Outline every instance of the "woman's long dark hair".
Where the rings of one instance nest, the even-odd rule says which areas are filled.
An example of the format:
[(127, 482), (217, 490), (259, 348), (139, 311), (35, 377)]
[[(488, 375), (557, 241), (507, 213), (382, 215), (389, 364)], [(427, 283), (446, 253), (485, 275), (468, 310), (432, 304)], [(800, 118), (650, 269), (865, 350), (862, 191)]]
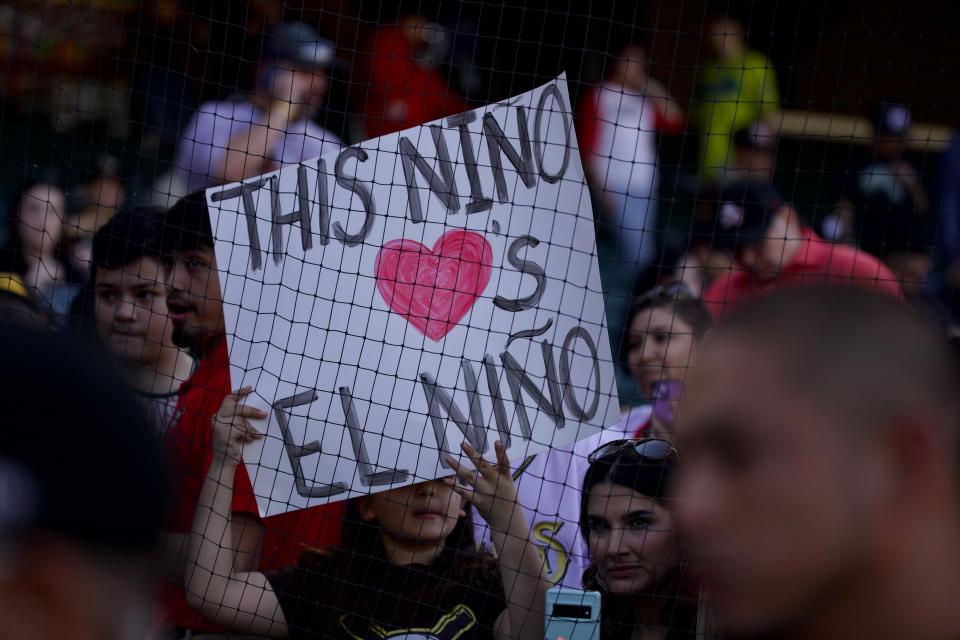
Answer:
[[(590, 533), (587, 508), (591, 490), (598, 484), (607, 483), (631, 489), (669, 508), (668, 497), (675, 467), (666, 461), (646, 461), (628, 451), (591, 462), (585, 476), (581, 496), (580, 527), (584, 540), (589, 544)], [(664, 624), (668, 629), (667, 638), (671, 640), (695, 638), (698, 608), (696, 590), (689, 579), (685, 562), (681, 561), (672, 571), (655, 585), (652, 595), (666, 599)], [(630, 596), (608, 594), (595, 564), (591, 564), (583, 574), (584, 589), (600, 591), (602, 595), (601, 620), (601, 639), (606, 640), (630, 636), (630, 631), (637, 623)]]
[[(379, 523), (365, 521), (362, 516), (358, 498), (348, 501), (342, 526), (340, 544), (334, 548), (306, 550), (301, 556), (299, 564), (302, 569), (324, 576), (330, 587), (328, 605), (340, 612), (349, 613), (358, 620), (373, 620), (374, 606), (383, 587), (383, 577), (391, 566), (384, 553)], [(465, 516), (461, 517), (446, 541), (443, 550), (428, 570), (440, 579), (428, 593), (421, 594), (421, 601), (442, 606), (450, 597), (458, 598), (451, 606), (460, 602), (464, 587), (485, 590), (498, 588), (498, 571), (494, 557), (486, 549), (478, 547), (475, 541), (471, 510), (468, 504)], [(330, 628), (330, 636), (341, 635)], [(336, 615), (330, 621), (335, 622)]]

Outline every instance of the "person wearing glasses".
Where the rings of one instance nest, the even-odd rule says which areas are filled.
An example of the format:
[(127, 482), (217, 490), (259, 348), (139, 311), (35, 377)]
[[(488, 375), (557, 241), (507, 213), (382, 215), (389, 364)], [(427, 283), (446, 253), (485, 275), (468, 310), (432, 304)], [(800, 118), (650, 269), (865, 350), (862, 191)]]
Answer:
[(685, 570), (683, 547), (674, 530), (670, 493), (678, 463), (677, 451), (670, 442), (660, 439), (624, 439), (604, 444), (589, 454), (580, 502), (580, 531), (589, 548), (590, 564), (583, 577), (584, 588), (601, 592), (601, 640), (624, 638), (638, 640), (695, 638), (698, 618), (698, 598), (696, 589)]
[(712, 319), (706, 304), (694, 294), (686, 283), (679, 281), (655, 287), (635, 300), (631, 309), (622, 347), (622, 359), (644, 397), (650, 401), (649, 405), (631, 408), (624, 414), (622, 431), (633, 436), (669, 437), (674, 417), (695, 344), (712, 327)]

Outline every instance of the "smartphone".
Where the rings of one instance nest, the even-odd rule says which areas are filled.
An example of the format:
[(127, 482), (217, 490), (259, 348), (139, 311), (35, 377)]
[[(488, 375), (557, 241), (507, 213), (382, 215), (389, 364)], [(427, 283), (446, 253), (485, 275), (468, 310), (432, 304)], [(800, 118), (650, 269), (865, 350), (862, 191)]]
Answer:
[(546, 592), (546, 601), (545, 640), (556, 640), (561, 637), (567, 640), (600, 640), (600, 624), (601, 594), (596, 591), (587, 591), (563, 587), (553, 587)]

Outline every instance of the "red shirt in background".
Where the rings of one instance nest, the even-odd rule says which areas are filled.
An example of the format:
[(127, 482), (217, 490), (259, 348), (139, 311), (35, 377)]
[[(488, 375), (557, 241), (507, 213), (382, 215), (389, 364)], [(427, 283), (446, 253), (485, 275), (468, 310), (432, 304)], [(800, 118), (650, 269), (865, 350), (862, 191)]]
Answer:
[[(212, 355), (202, 361), (190, 379), (181, 385), (177, 408), (180, 417), (164, 438), (164, 444), (172, 466), (174, 503), (168, 530), (173, 533), (190, 533), (202, 485), (213, 456), (211, 419), (219, 409), (224, 397), (230, 392), (230, 383), (226, 344), (224, 340)], [(166, 581), (162, 586), (161, 599), (165, 609), (165, 626), (177, 626), (204, 632), (222, 631), (219, 627), (208, 622), (186, 603), (184, 588)], [(240, 465), (236, 470), (233, 513), (259, 517), (250, 481), (244, 466)]]
[(704, 294), (704, 299), (715, 318), (719, 319), (751, 299), (783, 287), (819, 285), (854, 285), (901, 298), (902, 291), (898, 280), (886, 266), (873, 256), (849, 246), (829, 243), (821, 238), (809, 228), (804, 228), (805, 244), (790, 263), (784, 266), (781, 274), (773, 280), (759, 280), (748, 270), (738, 269), (712, 283)]
[(364, 118), (366, 137), (371, 138), (395, 132), (470, 109), (470, 105), (452, 89), (437, 69), (422, 65), (415, 60), (413, 46), (398, 26), (382, 26), (377, 29), (368, 53), (357, 52), (356, 61), (360, 79), (353, 89), (361, 102), (359, 109)]

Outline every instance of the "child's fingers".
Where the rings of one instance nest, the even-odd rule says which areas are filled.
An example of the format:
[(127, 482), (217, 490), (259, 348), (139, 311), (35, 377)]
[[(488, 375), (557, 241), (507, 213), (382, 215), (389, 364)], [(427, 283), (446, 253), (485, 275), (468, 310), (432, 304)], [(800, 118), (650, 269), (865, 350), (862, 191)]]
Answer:
[(464, 441), (461, 445), (462, 450), (466, 453), (475, 467), (482, 476), (489, 480), (495, 479), (496, 473), (492, 465), (483, 459), (479, 451), (468, 442)]
[(462, 483), (472, 487), (476, 485), (477, 477), (477, 472), (464, 466), (452, 456), (449, 454), (446, 458), (447, 463), (454, 471), (458, 480)]
[(494, 445), (497, 461), (499, 469), (498, 469), (501, 474), (511, 474), (510, 460), (506, 452), (506, 448), (501, 441), (497, 440)]

